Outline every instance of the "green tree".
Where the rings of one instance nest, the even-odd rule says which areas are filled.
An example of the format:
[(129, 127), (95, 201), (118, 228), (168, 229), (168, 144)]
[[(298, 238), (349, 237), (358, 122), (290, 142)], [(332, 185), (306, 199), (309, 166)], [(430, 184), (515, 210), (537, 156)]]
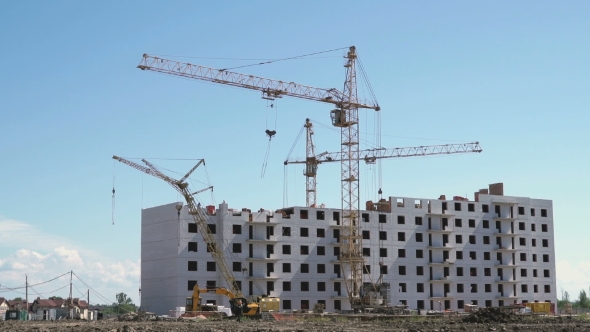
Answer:
[(128, 296), (124, 293), (123, 293), (116, 294), (117, 298), (116, 298), (119, 305), (126, 304), (134, 305), (130, 297), (129, 299)]
[(564, 308), (566, 303), (570, 303), (570, 299), (569, 294), (566, 290), (565, 293), (562, 289), (562, 296), (561, 300), (558, 300), (558, 304), (557, 302), (559, 308)]
[(133, 303), (132, 299), (128, 297), (125, 293), (117, 293), (116, 298), (117, 302), (112, 304), (112, 305), (107, 307), (104, 312), (106, 313), (123, 314), (130, 312), (136, 312), (136, 307)]
[(106, 305), (103, 310), (103, 314), (124, 314), (130, 312), (135, 312), (137, 308), (133, 303), (132, 299), (128, 297), (125, 293), (117, 293), (116, 298), (117, 302), (115, 302), (110, 305)]
[(21, 297), (17, 297), (12, 300), (13, 301), (23, 301), (23, 298)]
[(588, 297), (588, 295), (585, 290), (582, 290), (579, 295), (579, 297), (577, 303), (577, 307), (582, 308), (590, 308), (590, 300)]

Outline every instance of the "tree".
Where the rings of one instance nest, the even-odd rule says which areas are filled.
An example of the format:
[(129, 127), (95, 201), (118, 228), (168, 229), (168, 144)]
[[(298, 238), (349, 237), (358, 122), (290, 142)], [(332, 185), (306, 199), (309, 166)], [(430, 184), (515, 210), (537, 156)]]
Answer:
[(566, 302), (567, 303), (570, 303), (570, 299), (569, 294), (566, 290), (565, 293), (562, 289), (562, 299), (560, 300), (558, 300), (558, 307), (561, 308), (565, 307)]
[(128, 312), (135, 312), (137, 308), (133, 303), (132, 299), (128, 297), (125, 293), (117, 293), (116, 298), (117, 302), (111, 305), (106, 307), (103, 312), (105, 313), (120, 314), (124, 314)]
[(23, 301), (25, 300), (21, 297), (17, 297), (12, 300), (13, 301)]
[(579, 295), (579, 297), (577, 303), (577, 307), (582, 308), (590, 308), (590, 300), (585, 290), (582, 290)]
[(129, 299), (125, 293), (118, 293), (120, 294), (116, 294), (118, 303), (120, 305), (125, 304), (127, 304), (134, 305), (130, 297)]

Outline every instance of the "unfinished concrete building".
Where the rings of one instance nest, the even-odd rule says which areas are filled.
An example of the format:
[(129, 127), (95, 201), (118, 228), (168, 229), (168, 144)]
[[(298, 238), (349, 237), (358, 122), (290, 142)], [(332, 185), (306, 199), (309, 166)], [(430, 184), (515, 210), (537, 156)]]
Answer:
[[(393, 197), (378, 203), (367, 202), (367, 209), (361, 212), (362, 250), (365, 260), (365, 282), (376, 281), (380, 278), (390, 285), (386, 300), (389, 305), (403, 303), (414, 309), (441, 310), (462, 310), (465, 304), (476, 304), (482, 307), (536, 301), (557, 303), (552, 200), (504, 196), (502, 183), (477, 192), (473, 201), (460, 197), (431, 199), (402, 197)], [(265, 294), (281, 297), (281, 310), (311, 310), (316, 303), (324, 303), (328, 312), (350, 309), (339, 261), (340, 210), (327, 208), (291, 207), (274, 211), (264, 210), (232, 209), (224, 202), (217, 207), (207, 206), (209, 229), (223, 242), (225, 257), (238, 279), (245, 296)], [(162, 314), (183, 306), (195, 283), (201, 286), (227, 286), (185, 207), (178, 212), (176, 202), (142, 210), (141, 261), (141, 305), (147, 310)], [(226, 297), (204, 294), (205, 302), (228, 305)]]

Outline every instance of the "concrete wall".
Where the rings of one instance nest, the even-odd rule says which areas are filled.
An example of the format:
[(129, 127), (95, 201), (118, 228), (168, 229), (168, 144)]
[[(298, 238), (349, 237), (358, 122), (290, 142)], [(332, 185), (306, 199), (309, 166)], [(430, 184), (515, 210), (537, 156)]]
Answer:
[[(370, 266), (371, 274), (365, 276), (365, 281), (378, 280), (380, 261), (387, 267), (384, 281), (392, 285), (390, 304), (405, 302), (412, 308), (417, 308), (420, 302), (425, 309), (461, 309), (461, 305), (476, 301), (479, 306), (506, 304), (525, 301), (557, 301), (556, 290), (552, 202), (547, 200), (480, 194), (479, 201), (446, 201), (397, 197), (391, 197), (392, 213), (370, 211), (360, 226), (370, 234), (361, 244), (365, 250), (365, 264)], [(270, 211), (254, 212), (250, 221), (250, 213), (228, 209), (227, 204), (222, 203), (208, 222), (216, 225), (217, 237), (223, 236), (222, 245), (231, 270), (234, 262), (241, 262), (248, 272), (234, 271), (245, 295), (267, 293), (269, 281), (274, 288), (269, 295), (282, 297), (282, 309), (301, 309), (303, 301), (308, 301), (310, 310), (318, 300), (325, 300), (327, 311), (334, 311), (338, 300), (342, 310), (350, 309), (343, 278), (333, 271), (338, 262), (333, 250), (338, 244), (333, 232), (339, 230), (339, 221), (333, 220), (335, 209), (295, 207), (288, 219)], [(201, 234), (188, 232), (188, 224), (193, 222), (186, 209), (182, 209), (179, 222), (174, 203), (144, 210), (142, 216), (142, 306), (148, 306), (147, 310), (162, 314), (184, 305), (186, 297), (192, 295), (187, 286), (189, 280), (196, 281), (202, 288), (210, 281), (227, 288), (218, 270), (207, 272), (207, 262), (214, 262), (202, 240)], [(206, 294), (202, 298), (227, 306), (229, 302), (224, 297)], [(187, 252), (188, 242), (198, 242), (198, 252)], [(242, 243), (242, 253), (232, 253), (233, 243)], [(197, 271), (188, 271), (188, 261), (197, 261)], [(283, 263), (290, 263), (291, 272), (283, 272)], [(291, 291), (283, 289), (283, 282), (291, 282)], [(234, 225), (240, 226), (242, 234), (233, 234)], [(301, 254), (301, 246), (308, 246), (309, 254)], [(302, 209), (307, 211), (308, 219), (300, 219)], [(325, 273), (318, 273), (318, 264), (324, 264)], [(318, 220), (317, 211), (323, 211), (324, 220)], [(416, 258), (416, 250), (422, 250), (423, 258)], [(310, 289), (302, 291), (302, 283), (308, 283)], [(284, 246), (290, 246), (291, 254), (283, 252)], [(318, 229), (324, 230), (325, 237), (318, 237)], [(309, 272), (302, 271), (302, 264), (308, 264)], [(400, 257), (398, 249), (405, 249), (405, 257)], [(424, 275), (417, 275), (417, 267), (422, 267)], [(338, 283), (342, 289), (339, 295), (334, 289)], [(387, 251), (387, 257), (380, 257), (381, 249)], [(325, 283), (325, 291), (319, 290), (319, 283)], [(464, 276), (459, 276), (456, 268), (462, 268)], [(317, 255), (322, 246), (326, 255)], [(471, 268), (475, 268), (477, 276), (471, 276)], [(474, 236), (475, 244), (469, 243), (470, 236)], [(400, 275), (400, 267), (405, 268), (405, 275)], [(417, 217), (422, 219), (421, 226), (416, 224)], [(488, 212), (483, 212), (483, 205), (488, 205)], [(269, 245), (273, 251), (272, 255), (266, 251)], [(462, 259), (457, 259), (457, 252), (462, 252)], [(500, 217), (494, 212), (499, 205)], [(283, 235), (284, 226), (291, 229)], [(484, 244), (484, 237), (488, 238), (490, 244)], [(548, 262), (543, 262), (543, 255), (547, 255)], [(546, 217), (541, 216), (541, 210), (545, 210)], [(461, 237), (463, 243), (458, 243), (457, 236)], [(535, 215), (531, 217), (531, 209), (535, 209)], [(526, 257), (526, 261), (521, 260), (521, 253)], [(448, 254), (448, 263), (442, 260)], [(418, 292), (420, 283), (424, 292)], [(309, 236), (303, 236), (306, 228)], [(490, 276), (484, 275), (488, 268)], [(472, 251), (476, 259), (470, 258)], [(402, 232), (404, 240), (399, 240)], [(532, 276), (536, 269), (537, 277)]]
[[(167, 315), (169, 309), (178, 306), (178, 288), (179, 276), (177, 266), (181, 249), (179, 245), (179, 228), (176, 203), (172, 203), (154, 208), (144, 209), (142, 213), (141, 244), (141, 305), (145, 310)], [(186, 247), (186, 242), (182, 246)]]

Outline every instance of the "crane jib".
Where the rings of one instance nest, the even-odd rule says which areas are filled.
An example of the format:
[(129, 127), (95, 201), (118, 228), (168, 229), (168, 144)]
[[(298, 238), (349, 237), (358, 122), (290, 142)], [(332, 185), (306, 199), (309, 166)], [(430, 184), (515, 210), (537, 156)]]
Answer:
[(347, 96), (340, 91), (334, 88), (329, 89), (312, 87), (291, 82), (287, 82), (259, 77), (252, 75), (244, 74), (187, 63), (180, 62), (151, 56), (145, 54), (137, 68), (144, 70), (149, 70), (179, 76), (202, 80), (227, 85), (262, 91), (265, 96), (280, 98), (284, 95), (293, 97), (318, 101), (333, 104), (339, 107), (352, 108), (358, 108), (380, 110), (379, 105), (372, 105), (362, 102), (347, 100)]

